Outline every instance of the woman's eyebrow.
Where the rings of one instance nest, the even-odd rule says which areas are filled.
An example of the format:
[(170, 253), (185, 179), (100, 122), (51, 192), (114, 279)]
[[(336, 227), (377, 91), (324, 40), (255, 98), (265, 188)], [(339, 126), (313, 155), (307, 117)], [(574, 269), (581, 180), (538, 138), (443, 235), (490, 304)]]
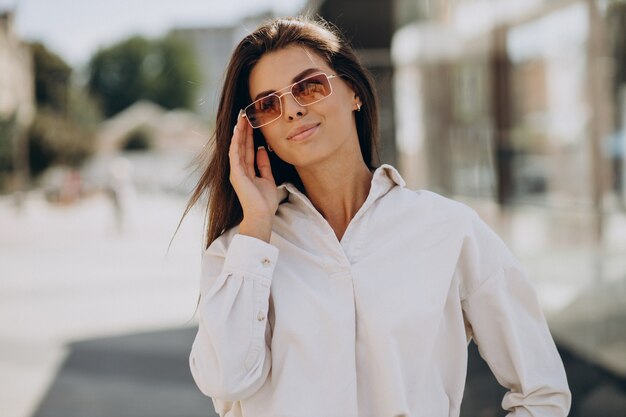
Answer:
[[(308, 68), (298, 74), (292, 79), (291, 83), (295, 83), (309, 75), (313, 73), (319, 72), (323, 72), (324, 71), (318, 68)], [(266, 90), (256, 95), (253, 101), (255, 101), (262, 97), (263, 97), (275, 92), (275, 90)]]

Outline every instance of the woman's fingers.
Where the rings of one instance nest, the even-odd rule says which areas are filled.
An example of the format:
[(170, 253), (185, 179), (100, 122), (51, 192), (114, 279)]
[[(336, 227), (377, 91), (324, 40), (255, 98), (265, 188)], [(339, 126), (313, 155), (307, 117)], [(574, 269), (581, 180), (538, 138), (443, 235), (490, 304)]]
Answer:
[(262, 146), (255, 152), (253, 144), (253, 130), (248, 123), (243, 117), (239, 117), (234, 129), (229, 150), (229, 155), (231, 171), (231, 177), (245, 176), (253, 180), (256, 176), (254, 166), (255, 158), (260, 174), (261, 178), (268, 179), (274, 181), (269, 156), (266, 149)]
[(245, 145), (245, 127), (243, 118), (240, 115), (237, 120), (236, 128), (237, 130), (237, 138), (238, 148), (242, 166), (245, 170), (245, 150), (246, 152)]
[(245, 162), (246, 170), (251, 178), (255, 176), (254, 164), (255, 154), (253, 140), (253, 130), (245, 118), (241, 117), (243, 125), (242, 127), (243, 129), (242, 133), (245, 150)]
[(274, 181), (268, 154), (264, 146), (260, 146), (257, 151), (257, 165), (262, 178), (267, 179)]
[(246, 171), (242, 159), (244, 157), (243, 152), (245, 149), (242, 145), (242, 139), (240, 119), (238, 121), (234, 128), (229, 149), (229, 155), (231, 170), (231, 174), (240, 175), (246, 175)]

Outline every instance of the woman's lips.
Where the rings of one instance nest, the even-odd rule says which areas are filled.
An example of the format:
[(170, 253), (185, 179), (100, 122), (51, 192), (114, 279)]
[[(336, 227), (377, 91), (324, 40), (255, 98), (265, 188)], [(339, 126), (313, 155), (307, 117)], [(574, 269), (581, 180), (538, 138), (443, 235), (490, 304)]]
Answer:
[(289, 141), (301, 141), (308, 138), (316, 132), (319, 126), (319, 123), (318, 123), (305, 130), (304, 130), (297, 134), (293, 136), (288, 138)]

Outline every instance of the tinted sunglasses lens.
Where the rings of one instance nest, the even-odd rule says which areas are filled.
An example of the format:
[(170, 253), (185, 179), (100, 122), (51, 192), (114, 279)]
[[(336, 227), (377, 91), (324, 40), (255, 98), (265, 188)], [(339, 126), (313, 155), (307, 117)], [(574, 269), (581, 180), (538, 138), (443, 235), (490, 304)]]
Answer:
[(293, 85), (292, 90), (292, 94), (297, 101), (302, 105), (306, 105), (314, 103), (330, 95), (332, 91), (329, 80), (325, 74), (320, 74), (305, 79)]
[(253, 127), (259, 127), (272, 121), (280, 117), (281, 113), (280, 98), (275, 95), (269, 95), (254, 102), (245, 109), (246, 116)]

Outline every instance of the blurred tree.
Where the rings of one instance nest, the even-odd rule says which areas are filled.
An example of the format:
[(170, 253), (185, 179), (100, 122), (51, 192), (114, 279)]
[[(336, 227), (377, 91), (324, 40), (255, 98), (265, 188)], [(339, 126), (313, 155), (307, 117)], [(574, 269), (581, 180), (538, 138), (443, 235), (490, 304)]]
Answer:
[(96, 99), (88, 93), (86, 89), (78, 86), (71, 86), (68, 92), (67, 112), (65, 114), (66, 118), (72, 123), (91, 134), (95, 133), (98, 126), (102, 121), (103, 117), (102, 111)]
[(89, 79), (88, 84), (90, 91), (100, 98), (105, 115), (109, 117), (125, 109), (139, 99), (148, 99), (168, 109), (192, 107), (200, 72), (192, 49), (185, 43), (171, 36), (156, 40), (148, 40), (142, 37), (135, 36), (110, 47), (99, 51), (91, 58), (89, 65)]
[(48, 107), (59, 112), (64, 112), (66, 108), (68, 96), (67, 95), (70, 83), (70, 78), (72, 74), (72, 69), (59, 56), (48, 50), (45, 46), (40, 43), (31, 43), (30, 47), (33, 59), (35, 78), (35, 93), (37, 105)]
[(4, 190), (4, 182), (8, 179), (8, 175), (13, 169), (13, 156), (12, 139), (17, 130), (17, 118), (15, 113), (10, 116), (0, 117), (0, 190)]
[[(153, 95), (146, 96), (166, 109), (182, 108), (192, 109), (200, 77), (200, 72), (196, 57), (191, 47), (179, 38), (168, 36), (156, 42), (156, 49), (149, 57), (146, 71), (153, 74), (149, 83)], [(157, 65), (150, 65), (150, 61), (154, 61)]]
[(36, 176), (40, 174), (51, 165), (59, 165), (78, 166), (87, 156), (91, 154), (93, 141), (89, 141), (89, 134), (68, 119), (49, 109), (44, 108), (38, 111), (29, 133), (29, 159), (32, 175)]
[(102, 119), (102, 113), (95, 100), (83, 89), (71, 83), (72, 68), (58, 56), (39, 43), (32, 43), (30, 47), (32, 52), (35, 77), (35, 94), (37, 105), (37, 113), (34, 121), (28, 132), (29, 160), (31, 174), (35, 177), (51, 165), (56, 164), (79, 166), (94, 150), (95, 129)]
[(134, 37), (103, 50), (98, 51), (91, 59), (89, 65), (88, 88), (100, 101), (105, 115), (110, 116), (124, 109), (140, 97), (145, 89), (144, 82), (141, 72), (141, 66), (150, 49), (149, 41), (140, 37)]

